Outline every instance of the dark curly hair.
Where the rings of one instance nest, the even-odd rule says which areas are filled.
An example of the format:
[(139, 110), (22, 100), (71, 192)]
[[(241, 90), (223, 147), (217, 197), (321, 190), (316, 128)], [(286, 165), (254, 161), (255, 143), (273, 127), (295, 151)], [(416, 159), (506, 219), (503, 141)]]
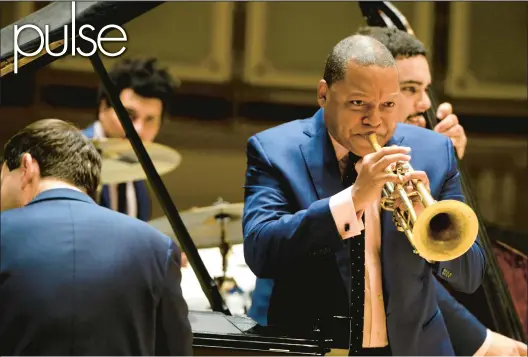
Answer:
[(368, 36), (380, 41), (390, 51), (394, 58), (405, 58), (414, 57), (420, 55), (426, 56), (427, 52), (425, 46), (417, 38), (406, 32), (395, 28), (379, 27), (371, 27), (368, 26), (360, 28), (357, 32), (357, 34)]
[[(147, 98), (156, 98), (161, 100), (163, 108), (163, 117), (169, 111), (172, 95), (174, 91), (180, 84), (179, 80), (173, 79), (166, 69), (157, 68), (156, 64), (157, 60), (153, 58), (145, 59), (139, 59), (125, 59), (116, 64), (108, 73), (119, 94), (126, 89), (131, 89), (140, 96)], [(111, 104), (101, 83), (98, 92), (98, 107), (103, 100), (109, 107)]]

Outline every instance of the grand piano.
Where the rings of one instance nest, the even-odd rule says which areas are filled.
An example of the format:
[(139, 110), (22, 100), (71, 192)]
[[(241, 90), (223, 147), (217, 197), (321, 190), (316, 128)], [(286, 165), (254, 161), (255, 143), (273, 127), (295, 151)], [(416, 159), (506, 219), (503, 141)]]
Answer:
[[(314, 325), (300, 331), (285, 331), (277, 328), (260, 326), (248, 317), (232, 316), (221, 296), (215, 280), (211, 278), (180, 216), (152, 162), (119, 98), (119, 94), (115, 89), (97, 51), (93, 51), (98, 37), (103, 37), (111, 28), (104, 29), (108, 25), (120, 26), (158, 6), (164, 2), (117, 2), (97, 1), (93, 2), (55, 2), (1, 30), (0, 51), (1, 77), (10, 77), (15, 80), (18, 73), (33, 71), (48, 64), (62, 56), (49, 54), (47, 49), (54, 54), (64, 52), (64, 56), (71, 54), (75, 39), (75, 55), (93, 52), (88, 58), (104, 86), (138, 158), (157, 197), (161, 204), (178, 240), (178, 244), (186, 254), (213, 311), (190, 311), (189, 316), (194, 336), (194, 355), (309, 355), (348, 354), (348, 318), (344, 317)], [(21, 26), (34, 25), (42, 30), (42, 36), (33, 28), (20, 31)], [(95, 42), (83, 40), (83, 36), (94, 38)], [(45, 25), (49, 25), (49, 32), (45, 32)], [(342, 332), (336, 334), (333, 330)], [(91, 28), (82, 26), (91, 25)]]
[[(97, 51), (87, 57), (104, 86), (138, 158), (174, 232), (180, 246), (187, 256), (213, 311), (190, 311), (190, 319), (194, 335), (194, 354), (202, 355), (347, 355), (349, 343), (349, 319), (345, 316), (335, 316), (295, 331), (261, 326), (248, 317), (232, 316), (221, 296), (215, 280), (211, 278), (180, 216), (179, 212), (166, 189), (122, 104)], [(92, 25), (92, 31), (84, 30), (83, 35), (96, 39), (98, 35), (104, 35), (109, 29), (104, 29), (108, 24), (120, 26), (158, 6), (164, 2), (118, 2), (97, 1), (75, 3), (75, 8), (71, 2), (55, 2), (1, 30), (0, 51), (1, 77), (14, 76), (21, 72), (35, 70), (52, 62), (62, 56), (50, 55), (46, 49), (58, 54), (67, 46), (64, 56), (72, 53), (72, 40), (75, 39), (77, 47), (87, 53), (93, 49), (93, 44), (79, 36), (79, 29), (85, 25)], [(509, 308), (511, 300), (500, 274), (487, 271), (494, 277), (487, 280), (489, 292), (486, 296), (489, 308), (481, 314), (491, 314), (492, 328), (515, 339), (524, 340), (518, 319)], [(406, 24), (389, 2), (359, 2), (358, 11), (362, 11), (368, 25), (395, 26), (405, 29)], [(49, 35), (44, 44), (37, 31), (23, 31), (18, 34), (15, 47), (15, 26), (19, 27), (26, 24), (33, 24), (43, 30), (45, 25), (49, 25)], [(488, 243), (488, 255), (493, 255)], [(69, 29), (65, 36), (64, 25)], [(27, 57), (22, 52), (32, 54)]]

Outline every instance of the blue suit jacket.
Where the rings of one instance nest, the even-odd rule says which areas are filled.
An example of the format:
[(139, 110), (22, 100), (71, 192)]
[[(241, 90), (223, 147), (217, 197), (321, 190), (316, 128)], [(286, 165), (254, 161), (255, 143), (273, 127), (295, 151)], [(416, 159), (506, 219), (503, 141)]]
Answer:
[[(151, 203), (148, 192), (148, 189), (144, 180), (134, 181), (134, 185), (136, 194), (137, 204), (137, 218), (143, 221), (149, 221), (151, 213)], [(109, 189), (108, 185), (103, 185), (99, 204), (104, 207), (110, 208), (110, 200)], [(89, 138), (93, 138), (94, 134), (94, 128), (92, 124), (82, 132)]]
[(485, 341), (487, 334), (487, 328), (448, 292), (442, 284), (436, 278), (434, 280), (436, 291), (436, 296), (440, 310), (444, 318), (449, 335), (454, 351), (457, 356), (473, 356)]
[[(247, 166), (243, 223), (245, 260), (258, 278), (249, 315), (262, 325), (281, 325), (310, 326), (315, 320), (330, 316), (347, 316), (350, 290), (350, 259), (346, 246), (352, 239), (343, 241), (340, 237), (329, 208), (329, 198), (343, 189), (336, 157), (323, 120), (323, 110), (319, 110), (312, 118), (290, 122), (257, 134), (249, 139), (247, 149)], [(477, 241), (466, 254), (452, 261), (431, 265), (414, 253), (408, 239), (394, 227), (390, 211), (381, 213), (382, 232), (381, 259), (388, 334), (392, 352), (396, 355), (450, 355), (454, 353), (436, 295), (434, 273), (456, 289), (468, 293), (474, 292), (481, 283), (485, 266), (484, 255)], [(432, 196), (437, 200), (450, 199), (463, 200), (453, 147), (449, 139), (432, 131), (400, 123), (388, 145), (411, 146), (411, 166), (428, 174)]]
[(180, 252), (170, 239), (144, 222), (100, 206), (85, 194), (71, 189), (55, 189), (42, 192), (25, 207), (2, 212), (0, 216), (1, 232), (0, 259), (0, 355), (192, 355), (192, 332), (188, 316), (188, 309), (181, 291)]

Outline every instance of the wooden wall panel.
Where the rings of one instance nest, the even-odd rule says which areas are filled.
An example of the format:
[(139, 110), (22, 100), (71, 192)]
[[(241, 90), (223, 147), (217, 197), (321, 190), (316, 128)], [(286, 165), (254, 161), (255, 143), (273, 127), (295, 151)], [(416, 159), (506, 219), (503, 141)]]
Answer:
[[(315, 89), (318, 81), (322, 76), (327, 55), (338, 41), (352, 34), (360, 27), (366, 25), (357, 2), (249, 2), (247, 16), (246, 47), (244, 67), (244, 80), (252, 85), (302, 89)], [(429, 48), (432, 35), (432, 11), (434, 4), (426, 2), (398, 2), (398, 7), (413, 24), (416, 31)]]
[(490, 136), (469, 136), (467, 151), (463, 161), (468, 170), (469, 178), (472, 185), (482, 214), (485, 220), (503, 228), (521, 232), (528, 233), (528, 227), (525, 222), (528, 214), (528, 192), (526, 188), (528, 173), (528, 138), (517, 137), (509, 138), (502, 138)]
[(447, 94), (457, 98), (473, 98), (514, 99), (526, 100), (528, 96), (527, 78), (528, 48), (528, 34), (527, 30), (528, 16), (528, 3), (524, 2), (452, 2), (450, 6), (449, 58), (445, 90)]
[[(128, 41), (126, 45), (127, 49), (119, 59), (129, 57), (157, 57), (162, 65), (167, 66), (172, 75), (183, 80), (189, 80), (209, 82), (225, 82), (231, 78), (231, 54), (232, 32), (233, 2), (167, 2), (123, 26), (127, 33)], [(51, 68), (84, 71), (92, 71), (89, 60), (79, 56), (74, 57), (68, 56), (52, 63)], [(105, 49), (114, 52), (123, 46), (122, 42), (105, 44)], [(110, 66), (116, 62), (115, 58), (103, 57), (106, 66)], [(110, 34), (116, 37), (122, 36), (118, 31), (114, 29)]]
[(35, 2), (31, 1), (19, 1), (7, 2), (0, 2), (0, 28), (5, 27), (34, 12), (36, 8)]

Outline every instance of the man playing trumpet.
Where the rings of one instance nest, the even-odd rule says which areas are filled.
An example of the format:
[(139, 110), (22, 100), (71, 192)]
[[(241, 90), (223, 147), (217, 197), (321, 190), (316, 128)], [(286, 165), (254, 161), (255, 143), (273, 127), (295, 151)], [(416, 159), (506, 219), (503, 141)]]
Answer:
[[(395, 59), (399, 74), (401, 97), (400, 114), (400, 120), (408, 124), (426, 127), (425, 114), (432, 106), (427, 90), (432, 84), (432, 79), (427, 59), (427, 51), (423, 43), (414, 36), (404, 31), (395, 28), (366, 26), (359, 29), (357, 34), (369, 36), (379, 41), (388, 48)], [(488, 329), (462, 305), (452, 297), (442, 284), (436, 284), (437, 299), (441, 311), (446, 321), (447, 328), (456, 354), (464, 356), (470, 355), (481, 356), (527, 356), (527, 344), (515, 340)], [(468, 140), (463, 127), (459, 124), (458, 117), (454, 114), (450, 103), (441, 103), (438, 108), (436, 114), (439, 121), (434, 130), (449, 137), (453, 143), (459, 159), (463, 159)], [(514, 284), (520, 284), (517, 280)]]
[[(395, 228), (391, 212), (379, 209), (382, 190), (388, 183), (405, 185), (411, 180), (422, 182), (435, 201), (453, 200), (463, 201), (453, 145), (446, 136), (422, 128), (399, 123), (397, 107), (400, 91), (395, 60), (385, 46), (370, 37), (356, 35), (344, 39), (335, 46), (327, 60), (324, 75), (317, 88), (319, 111), (311, 118), (293, 121), (250, 137), (247, 147), (248, 162), (245, 187), (244, 248), (246, 262), (258, 278), (249, 315), (262, 325), (309, 326), (330, 316), (351, 316), (350, 353), (354, 355), (454, 355), (442, 315), (436, 301), (432, 275), (437, 275), (455, 289), (468, 293), (475, 291), (481, 283), (485, 266), (484, 256), (475, 233), (468, 250), (445, 261), (434, 262), (414, 253), (409, 239)], [(398, 162), (411, 162), (414, 169), (401, 176), (385, 170)], [(375, 151), (368, 135), (373, 133), (381, 148)]]

